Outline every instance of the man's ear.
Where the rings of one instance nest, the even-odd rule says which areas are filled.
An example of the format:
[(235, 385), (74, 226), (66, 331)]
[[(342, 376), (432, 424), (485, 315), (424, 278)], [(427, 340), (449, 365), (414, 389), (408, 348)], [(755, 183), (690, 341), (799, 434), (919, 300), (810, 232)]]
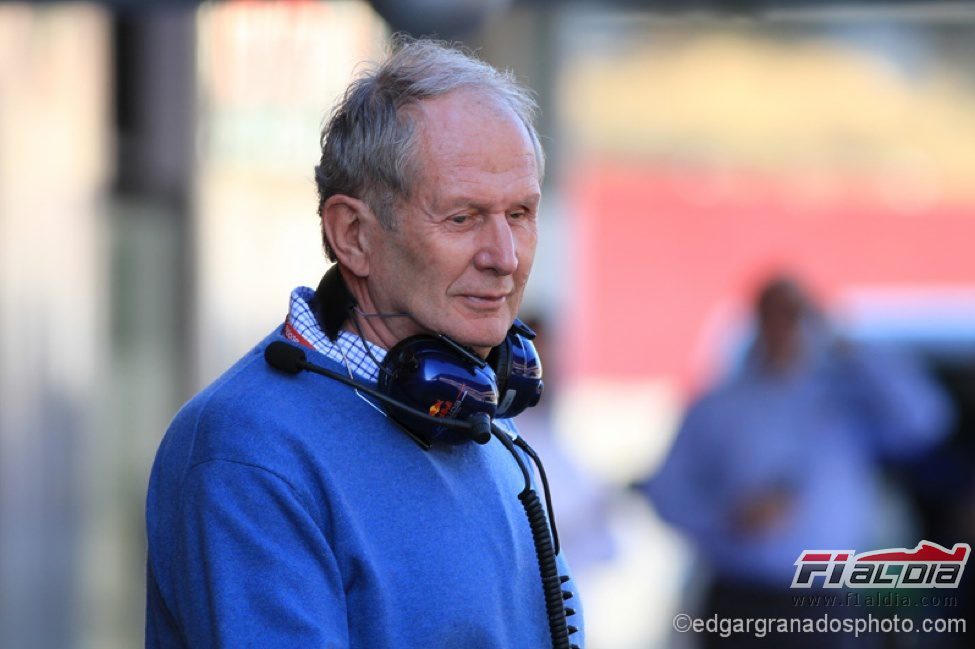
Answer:
[(339, 262), (356, 276), (365, 277), (369, 275), (369, 251), (367, 230), (376, 224), (376, 218), (369, 207), (361, 200), (342, 194), (337, 194), (327, 198), (322, 207), (321, 222), (324, 233)]

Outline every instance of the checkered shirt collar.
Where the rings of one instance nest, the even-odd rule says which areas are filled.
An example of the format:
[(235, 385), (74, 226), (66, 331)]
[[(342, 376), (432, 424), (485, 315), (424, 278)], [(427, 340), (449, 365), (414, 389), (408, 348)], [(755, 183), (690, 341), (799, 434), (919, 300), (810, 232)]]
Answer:
[(310, 304), (315, 292), (310, 287), (300, 286), (293, 290), (290, 297), (289, 311), (285, 325), (285, 336), (297, 342), (312, 348), (327, 357), (346, 367), (358, 378), (373, 383), (378, 382), (379, 368), (376, 362), (381, 362), (386, 354), (386, 350), (365, 340), (353, 333), (342, 330), (335, 341), (330, 340), (318, 324)]

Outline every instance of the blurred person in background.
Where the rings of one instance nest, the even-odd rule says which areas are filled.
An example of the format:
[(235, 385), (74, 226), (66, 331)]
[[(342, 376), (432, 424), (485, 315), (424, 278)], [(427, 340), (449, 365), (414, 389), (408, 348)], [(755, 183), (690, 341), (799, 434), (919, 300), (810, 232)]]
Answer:
[[(910, 358), (884, 354), (839, 338), (796, 280), (776, 276), (760, 289), (755, 306), (757, 333), (740, 368), (690, 404), (667, 457), (658, 472), (641, 486), (661, 517), (689, 536), (705, 560), (713, 577), (702, 604), (702, 616), (795, 618), (851, 614), (843, 611), (795, 607), (790, 590), (797, 558), (806, 549), (872, 550), (884, 521), (877, 520), (880, 500), (877, 479), (881, 459), (908, 457), (926, 452), (941, 441), (952, 418), (948, 401), (928, 376)], [(843, 646), (850, 638), (810, 634), (760, 639), (739, 633), (728, 638), (708, 634), (705, 646), (751, 646), (755, 644), (788, 642), (791, 647)]]
[[(500, 384), (516, 375), (501, 358), (531, 335), (515, 320), (535, 253), (543, 155), (533, 123), (535, 104), (512, 77), (458, 51), (430, 41), (403, 41), (385, 62), (353, 82), (322, 132), (322, 159), (316, 170), (323, 245), (334, 264), (316, 290), (300, 286), (292, 292), (286, 322), (179, 412), (160, 446), (150, 480), (147, 507), (148, 549), (147, 647), (351, 647), (505, 647), (531, 649), (582, 645), (581, 616), (565, 563), (533, 535), (522, 500), (528, 458), (511, 445), (519, 441), (507, 416), (516, 413)], [(429, 414), (453, 413), (462, 403), (497, 406), (499, 430), (474, 445), (471, 430), (430, 429), (373, 395), (322, 375), (300, 374), (305, 358), (319, 367), (406, 399), (394, 389), (424, 368), (464, 382), (452, 384), (456, 401), (430, 405)]]

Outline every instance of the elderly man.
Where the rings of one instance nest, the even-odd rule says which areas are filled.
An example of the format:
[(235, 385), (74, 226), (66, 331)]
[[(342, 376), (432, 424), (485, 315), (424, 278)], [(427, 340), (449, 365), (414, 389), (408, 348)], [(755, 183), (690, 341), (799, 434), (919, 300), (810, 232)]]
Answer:
[[(509, 76), (455, 50), (425, 40), (402, 44), (382, 65), (353, 82), (322, 133), (322, 159), (316, 171), (323, 243), (334, 264), (315, 291), (300, 286), (292, 294), (286, 322), (178, 413), (159, 449), (150, 481), (147, 508), (149, 549), (147, 647), (369, 648), (402, 647), (566, 647), (583, 642), (573, 583), (547, 536), (529, 525), (522, 488), (530, 478), (513, 426), (498, 419), (488, 444), (466, 442), (468, 433), (433, 435), (422, 416), (452, 414), (463, 403), (496, 406), (494, 393), (460, 384), (457, 403), (440, 400), (412, 418), (369, 390), (387, 388), (420, 363), (412, 342), (444, 341), (436, 363), (455, 353), (461, 372), (504, 381), (505, 345), (524, 342), (512, 328), (534, 259), (543, 157), (533, 123), (534, 103)], [(297, 372), (310, 366), (332, 377)], [(337, 375), (363, 387), (343, 386)], [(503, 398), (497, 412), (512, 412)]]

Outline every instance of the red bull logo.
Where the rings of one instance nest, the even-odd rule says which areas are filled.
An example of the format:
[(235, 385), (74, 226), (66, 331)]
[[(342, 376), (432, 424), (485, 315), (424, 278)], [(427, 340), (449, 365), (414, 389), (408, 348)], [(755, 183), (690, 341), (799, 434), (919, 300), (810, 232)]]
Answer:
[(453, 406), (453, 402), (443, 400), (439, 400), (431, 406), (428, 411), (429, 415), (437, 417), (447, 417), (450, 413)]

